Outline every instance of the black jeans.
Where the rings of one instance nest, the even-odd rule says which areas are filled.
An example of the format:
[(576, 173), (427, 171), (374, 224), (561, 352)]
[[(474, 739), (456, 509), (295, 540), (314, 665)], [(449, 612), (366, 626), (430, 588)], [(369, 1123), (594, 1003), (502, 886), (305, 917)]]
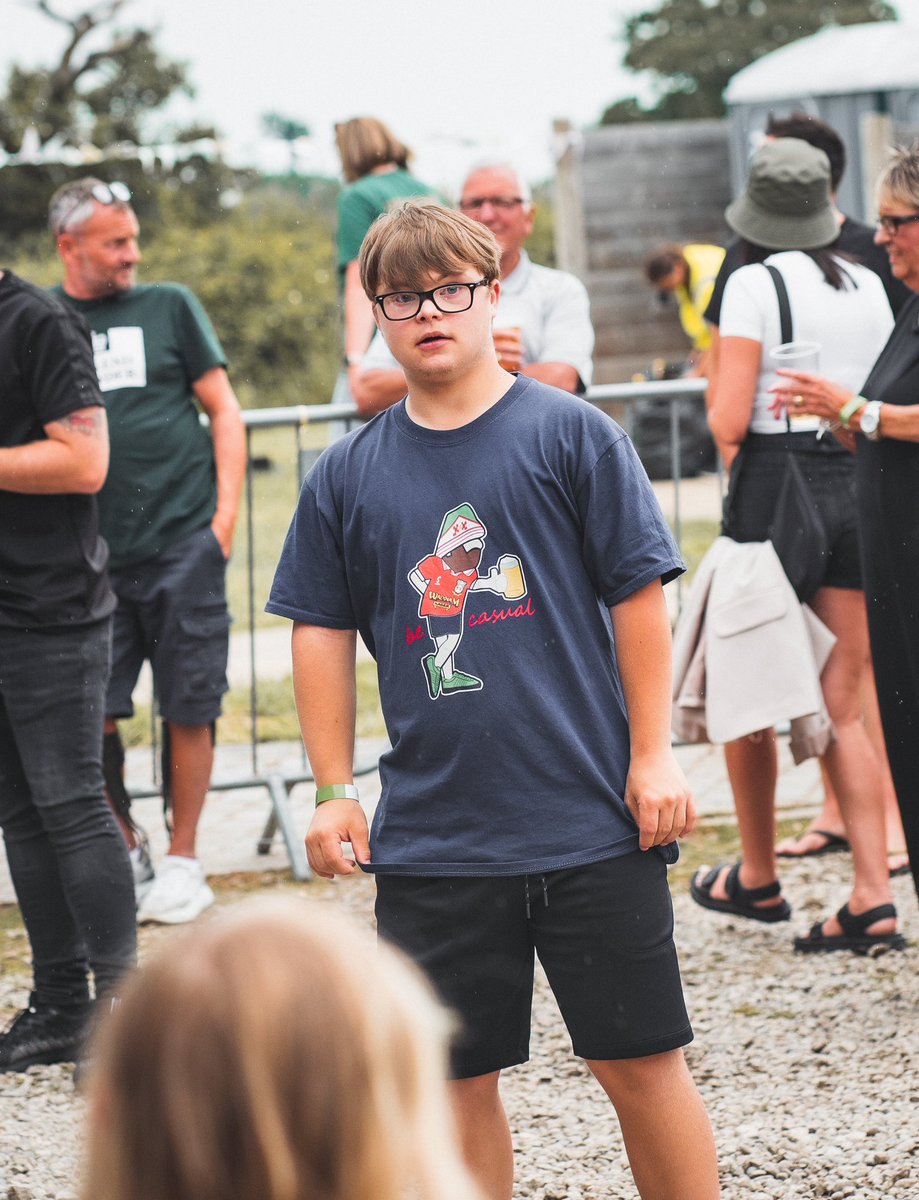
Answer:
[(10, 872), (32, 948), (36, 1003), (62, 1006), (89, 998), (88, 971), (93, 970), (97, 995), (110, 991), (136, 958), (136, 931), (133, 880), (126, 846), (104, 796), (101, 763), (103, 704), (110, 664), (111, 622), (62, 630), (0, 628), (0, 818)]

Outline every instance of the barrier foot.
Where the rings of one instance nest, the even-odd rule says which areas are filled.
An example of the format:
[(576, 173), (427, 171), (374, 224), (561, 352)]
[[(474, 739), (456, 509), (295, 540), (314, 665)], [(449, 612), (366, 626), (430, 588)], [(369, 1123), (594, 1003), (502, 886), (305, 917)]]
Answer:
[(271, 800), (273, 812), (272, 819), (280, 830), (283, 838), (294, 877), (299, 881), (308, 881), (313, 877), (307, 861), (304, 842), (298, 834), (293, 821), (289, 805), (289, 788), (284, 778), (279, 772), (267, 775), (266, 784)]

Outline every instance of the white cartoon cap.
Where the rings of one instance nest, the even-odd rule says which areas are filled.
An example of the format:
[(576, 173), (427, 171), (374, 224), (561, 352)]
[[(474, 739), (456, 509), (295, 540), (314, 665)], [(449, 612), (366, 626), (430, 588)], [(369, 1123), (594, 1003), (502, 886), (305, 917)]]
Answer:
[(464, 503), (446, 514), (443, 521), (436, 546), (436, 553), (440, 558), (461, 547), (469, 547), (473, 543), (482, 548), (487, 531), (470, 504)]

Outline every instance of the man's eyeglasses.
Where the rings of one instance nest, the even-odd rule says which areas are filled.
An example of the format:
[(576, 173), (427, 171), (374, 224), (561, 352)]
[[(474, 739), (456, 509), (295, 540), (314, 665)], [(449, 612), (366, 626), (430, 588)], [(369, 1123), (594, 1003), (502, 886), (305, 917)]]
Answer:
[(902, 226), (919, 221), (919, 213), (902, 216), (896, 215), (879, 217), (876, 223), (876, 228), (889, 235), (894, 235), (899, 231)]
[(480, 210), (487, 204), (499, 210), (508, 210), (525, 203), (523, 197), (507, 197), (495, 196), (478, 198), (464, 199), (460, 200), (460, 209), (465, 212), (476, 212)]
[(445, 285), (426, 291), (398, 291), (376, 296), (374, 300), (381, 308), (385, 317), (392, 322), (414, 318), (419, 313), (425, 300), (430, 299), (438, 310), (445, 313), (458, 313), (468, 310), (472, 306), (476, 289), (489, 283), (486, 278), (472, 283), (456, 283)]

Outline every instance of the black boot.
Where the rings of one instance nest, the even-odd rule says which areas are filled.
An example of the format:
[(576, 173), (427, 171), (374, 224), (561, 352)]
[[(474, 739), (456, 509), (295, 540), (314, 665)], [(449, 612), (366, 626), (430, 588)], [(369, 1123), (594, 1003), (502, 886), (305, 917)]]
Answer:
[(0, 1072), (19, 1072), (33, 1065), (78, 1061), (94, 1007), (90, 1002), (61, 1007), (34, 1004), (30, 1002), (30, 1006), (17, 1014), (0, 1038)]

